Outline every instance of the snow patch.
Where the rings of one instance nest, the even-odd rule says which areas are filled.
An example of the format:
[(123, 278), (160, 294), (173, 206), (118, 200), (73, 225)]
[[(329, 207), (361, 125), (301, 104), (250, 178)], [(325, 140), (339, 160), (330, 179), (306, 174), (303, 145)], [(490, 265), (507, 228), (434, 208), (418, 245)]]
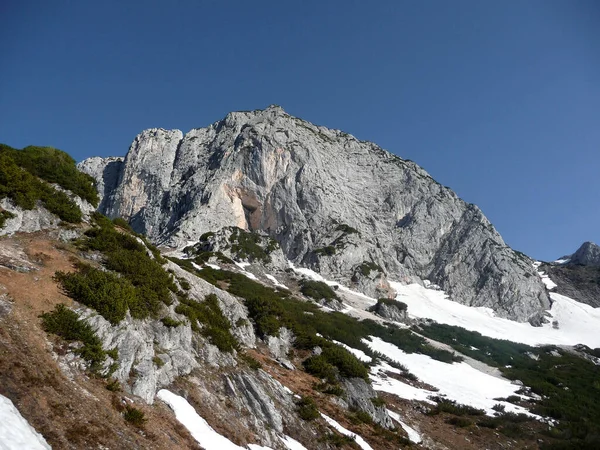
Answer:
[(215, 431), (195, 410), (183, 397), (174, 394), (168, 390), (162, 389), (157, 393), (157, 397), (168, 405), (175, 413), (177, 420), (184, 425), (199, 444), (207, 450), (238, 450), (243, 449)]
[(288, 287), (280, 283), (274, 276), (269, 274), (265, 274), (266, 278), (270, 280), (276, 287), (280, 287), (286, 289), (288, 289)]
[(328, 424), (344, 435), (353, 438), (358, 445), (364, 450), (374, 450), (363, 438), (356, 434), (351, 432), (346, 429), (333, 419), (322, 413), (320, 414), (325, 420)]
[(557, 287), (557, 284), (552, 281), (543, 271), (539, 271), (538, 273), (541, 278), (541, 279), (545, 286), (548, 290), (552, 290), (553, 288)]
[(0, 450), (34, 450), (43, 449), (47, 450), (52, 448), (47, 443), (41, 434), (37, 433), (36, 431), (19, 412), (10, 399), (0, 395)]
[[(465, 362), (449, 364), (435, 360), (425, 355), (413, 353), (409, 355), (397, 347), (376, 337), (371, 337), (371, 342), (363, 338), (363, 342), (375, 351), (381, 352), (393, 360), (407, 367), (408, 370), (424, 382), (438, 388), (439, 392), (433, 395), (444, 396), (461, 404), (469, 405), (483, 410), (490, 415), (494, 414), (493, 405), (500, 403), (505, 406), (506, 411), (531, 415), (526, 409), (507, 402), (502, 402), (494, 399), (503, 398), (516, 394), (520, 387), (505, 379), (496, 377), (482, 372), (472, 367)], [(429, 391), (421, 390), (420, 395)], [(373, 388), (378, 389), (375, 382)]]
[(334, 340), (332, 340), (332, 342), (344, 348), (354, 355), (356, 358), (363, 362), (370, 363), (373, 359), (361, 350), (357, 349), (355, 349), (341, 342)]
[(419, 444), (422, 440), (420, 434), (414, 429), (401, 420), (401, 418), (399, 414), (388, 409), (387, 412), (390, 417), (401, 425), (401, 426), (406, 432), (410, 441), (414, 443)]
[(287, 449), (290, 450), (307, 450), (303, 445), (294, 439), (286, 435), (287, 436), (280, 436), (279, 438)]
[(449, 300), (444, 291), (430, 290), (416, 283), (407, 285), (396, 282), (389, 282), (397, 293), (396, 299), (408, 304), (408, 315), (413, 318), (427, 318), (443, 324), (458, 326), (492, 338), (508, 340), (533, 346), (546, 344), (561, 345), (584, 344), (592, 348), (600, 347), (600, 335), (597, 331), (600, 327), (600, 308), (595, 308), (556, 293), (549, 293), (553, 303), (548, 313), (555, 325), (547, 323), (540, 327), (534, 327), (527, 323), (521, 323), (498, 317), (491, 308), (471, 307)]
[(205, 263), (205, 265), (211, 268), (216, 270), (220, 270), (221, 269), (219, 265), (209, 263)]

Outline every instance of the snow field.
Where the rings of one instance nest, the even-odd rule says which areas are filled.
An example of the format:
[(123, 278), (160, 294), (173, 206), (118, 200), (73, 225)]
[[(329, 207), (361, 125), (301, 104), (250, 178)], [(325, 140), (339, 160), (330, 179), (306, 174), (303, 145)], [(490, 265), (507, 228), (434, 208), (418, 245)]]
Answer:
[(534, 346), (547, 344), (562, 345), (584, 344), (593, 348), (600, 347), (600, 334), (596, 331), (600, 329), (600, 308), (594, 308), (556, 293), (549, 293), (553, 303), (549, 313), (550, 321), (558, 321), (558, 329), (554, 328), (551, 322), (535, 328), (528, 323), (521, 323), (498, 317), (490, 308), (466, 306), (449, 300), (443, 291), (428, 289), (418, 284), (405, 285), (395, 282), (389, 282), (397, 293), (396, 299), (407, 304), (409, 316), (413, 318), (427, 318), (443, 324), (458, 326), (497, 339), (502, 339)]
[(0, 395), (0, 450), (47, 450), (51, 449), (41, 434), (37, 433), (36, 431), (19, 412), (10, 399)]
[[(382, 382), (377, 375), (380, 371), (375, 373), (373, 386), (377, 390), (384, 390), (404, 398), (422, 400), (430, 395), (437, 395), (445, 397), (458, 403), (472, 406), (484, 410), (488, 415), (492, 415), (496, 412), (491, 408), (499, 403), (505, 406), (507, 412), (531, 414), (524, 408), (505, 402), (494, 400), (496, 398), (505, 398), (515, 394), (520, 387), (505, 379), (486, 374), (472, 367), (465, 362), (449, 364), (435, 360), (425, 355), (413, 353), (409, 354), (404, 352), (395, 346), (376, 337), (371, 337), (371, 341), (365, 339), (362, 341), (375, 351), (383, 353), (393, 360), (407, 367), (407, 369), (422, 381), (439, 389), (438, 393), (412, 387), (397, 380), (387, 378), (388, 389), (379, 389)], [(389, 383), (392, 380), (397, 383)]]

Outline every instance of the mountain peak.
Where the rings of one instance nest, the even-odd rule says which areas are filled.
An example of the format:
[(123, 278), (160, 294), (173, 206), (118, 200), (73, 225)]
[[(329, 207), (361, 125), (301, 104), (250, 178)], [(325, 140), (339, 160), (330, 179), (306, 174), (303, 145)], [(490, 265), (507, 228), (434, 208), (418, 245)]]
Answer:
[(583, 265), (594, 266), (600, 266), (600, 246), (590, 241), (588, 241), (583, 243), (580, 247), (571, 257), (571, 263)]

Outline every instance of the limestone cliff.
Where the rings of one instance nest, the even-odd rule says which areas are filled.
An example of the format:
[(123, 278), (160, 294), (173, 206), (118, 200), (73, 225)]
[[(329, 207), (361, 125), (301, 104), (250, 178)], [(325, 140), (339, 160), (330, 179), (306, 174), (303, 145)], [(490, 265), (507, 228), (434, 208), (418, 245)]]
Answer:
[(453, 191), (439, 184), (415, 163), (400, 158), (369, 142), (361, 141), (346, 133), (318, 126), (289, 115), (276, 105), (263, 110), (230, 113), (224, 119), (205, 128), (194, 129), (184, 135), (180, 130), (149, 129), (136, 136), (124, 160), (91, 158), (82, 162), (78, 167), (97, 179), (103, 199), (99, 210), (110, 217), (120, 216), (129, 220), (134, 229), (146, 234), (156, 243), (182, 247), (189, 241), (197, 241), (203, 233), (231, 226), (265, 232), (278, 241), (286, 257), (296, 264), (310, 267), (328, 278), (349, 284), (369, 267), (382, 274), (381, 286), (386, 285), (385, 278), (403, 281), (429, 279), (447, 291), (453, 300), (467, 305), (491, 307), (501, 316), (516, 320), (539, 322), (541, 312), (549, 307), (549, 299), (528, 258), (507, 246), (479, 208), (458, 198)]

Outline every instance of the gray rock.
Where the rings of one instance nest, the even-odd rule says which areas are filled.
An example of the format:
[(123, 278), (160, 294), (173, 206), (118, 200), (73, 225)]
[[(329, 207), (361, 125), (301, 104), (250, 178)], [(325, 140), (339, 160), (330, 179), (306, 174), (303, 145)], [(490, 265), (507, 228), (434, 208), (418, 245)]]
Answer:
[(295, 369), (295, 367), (288, 358), (289, 353), (292, 348), (294, 340), (294, 336), (293, 332), (282, 326), (279, 331), (279, 337), (271, 336), (267, 336), (266, 339), (268, 348), (273, 358), (285, 367), (291, 370)]
[(372, 399), (377, 399), (377, 394), (370, 385), (361, 378), (342, 379), (342, 385), (346, 393), (346, 402), (350, 408), (363, 411), (369, 414), (375, 423), (390, 429), (394, 427), (392, 420), (388, 414), (385, 406), (374, 406)]
[[(232, 397), (240, 397), (245, 404), (247, 410), (252, 411), (254, 416), (258, 419), (265, 422), (271, 427), (279, 432), (283, 432), (283, 422), (282, 417), (270, 395), (273, 391), (272, 386), (268, 389), (264, 389), (264, 386), (255, 379), (255, 377), (243, 372), (238, 372), (224, 378), (227, 393)], [(271, 385), (271, 378), (267, 375), (264, 376), (269, 379), (262, 379), (263, 382), (268, 381)]]
[(378, 303), (369, 309), (369, 310), (383, 318), (390, 321), (399, 322), (404, 322), (408, 321), (408, 314), (407, 310), (406, 305), (402, 306), (401, 307), (402, 303), (394, 304), (382, 302), (378, 302)]
[[(154, 242), (180, 247), (198, 239), (201, 234), (230, 226), (264, 232), (278, 241), (286, 257), (295, 264), (307, 266), (340, 283), (349, 284), (355, 268), (368, 260), (378, 264), (389, 279), (397, 281), (428, 279), (444, 288), (453, 300), (467, 305), (492, 307), (500, 316), (521, 321), (539, 322), (540, 312), (550, 307), (548, 296), (529, 259), (511, 250), (478, 208), (461, 200), (449, 189), (438, 184), (419, 166), (345, 133), (314, 125), (286, 114), (281, 108), (274, 106), (261, 111), (229, 113), (225, 119), (205, 128), (195, 129), (184, 135), (178, 130), (150, 129), (137, 136), (120, 168), (116, 187), (110, 190), (104, 176), (106, 168), (116, 160), (86, 160), (79, 167), (105, 184), (101, 211), (111, 217), (120, 216), (130, 220), (136, 230), (147, 234)], [(374, 288), (359, 284), (360, 289), (373, 294)], [(377, 282), (385, 287), (385, 279)]]
[(599, 246), (592, 242), (585, 242), (574, 254), (570, 256), (570, 263), (589, 266), (600, 267), (600, 246)]
[(12, 234), (16, 232), (34, 232), (46, 229), (56, 228), (60, 222), (60, 219), (40, 205), (31, 210), (26, 210), (13, 204), (11, 200), (5, 198), (0, 201), (0, 208), (12, 213), (16, 216), (6, 220), (5, 225), (0, 230), (0, 235), (5, 235)]

